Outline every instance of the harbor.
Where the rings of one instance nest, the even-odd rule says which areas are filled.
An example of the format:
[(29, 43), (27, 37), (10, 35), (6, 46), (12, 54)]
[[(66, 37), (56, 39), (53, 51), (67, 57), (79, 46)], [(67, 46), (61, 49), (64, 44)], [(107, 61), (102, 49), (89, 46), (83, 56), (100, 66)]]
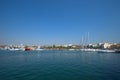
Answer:
[(45, 46), (34, 46), (36, 45), (31, 46), (21, 45), (22, 46), (18, 45), (19, 46), (13, 45), (10, 46), (6, 45), (1, 45), (0, 48), (2, 50), (17, 51), (34, 51), (35, 49), (35, 51), (50, 50), (63, 50), (76, 51), (76, 50), (88, 52), (101, 52), (106, 53), (104, 52), (109, 53), (120, 53), (120, 44), (112, 43), (114, 44), (110, 43), (98, 43), (96, 44), (89, 44), (85, 46), (79, 45), (67, 44), (69, 45), (59, 45)]
[(120, 80), (120, 0), (0, 0), (0, 80)]

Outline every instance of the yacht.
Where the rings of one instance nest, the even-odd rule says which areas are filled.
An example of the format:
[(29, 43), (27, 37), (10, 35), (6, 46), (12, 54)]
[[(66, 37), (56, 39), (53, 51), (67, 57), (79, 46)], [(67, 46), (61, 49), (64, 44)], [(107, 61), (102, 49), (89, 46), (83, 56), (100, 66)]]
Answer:
[(84, 49), (80, 49), (80, 51), (91, 52), (95, 52), (100, 50), (98, 49), (91, 49), (87, 48), (89, 49), (86, 48)]
[(105, 53), (113, 53), (117, 51), (115, 50), (101, 50), (103, 49), (99, 50), (96, 52)]

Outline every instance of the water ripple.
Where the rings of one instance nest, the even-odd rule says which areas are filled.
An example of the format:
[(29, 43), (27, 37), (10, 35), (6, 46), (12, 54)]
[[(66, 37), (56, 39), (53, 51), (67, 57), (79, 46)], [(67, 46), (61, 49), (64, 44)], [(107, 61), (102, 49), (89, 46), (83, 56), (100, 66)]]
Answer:
[(119, 65), (120, 57), (119, 59), (120, 55), (118, 54), (108, 54), (88, 53), (77, 51), (54, 51), (50, 50), (52, 51), (44, 51), (40, 52), (36, 51), (26, 52), (14, 52), (4, 51), (0, 52), (0, 80), (120, 80), (119, 75), (120, 77), (120, 63)]

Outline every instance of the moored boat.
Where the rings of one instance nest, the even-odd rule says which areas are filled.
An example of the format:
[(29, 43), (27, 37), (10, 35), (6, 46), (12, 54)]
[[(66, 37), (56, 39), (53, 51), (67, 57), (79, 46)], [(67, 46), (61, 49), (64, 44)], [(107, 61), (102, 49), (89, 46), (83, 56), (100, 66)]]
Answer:
[(119, 53), (120, 53), (120, 50), (117, 50), (114, 52)]
[(102, 50), (102, 49), (96, 52), (103, 53), (115, 53), (117, 51), (113, 50)]
[(25, 48), (25, 51), (30, 51), (32, 49), (30, 48)]
[(95, 52), (100, 50), (98, 49), (80, 49), (80, 51), (91, 52)]
[(7, 50), (14, 51), (18, 51), (20, 49), (16, 48), (10, 48)]

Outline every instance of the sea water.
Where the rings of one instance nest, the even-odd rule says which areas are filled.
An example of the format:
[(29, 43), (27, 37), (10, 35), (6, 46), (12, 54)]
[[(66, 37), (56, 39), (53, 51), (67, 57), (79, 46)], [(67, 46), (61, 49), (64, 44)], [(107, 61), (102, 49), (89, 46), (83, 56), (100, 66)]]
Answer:
[(72, 51), (61, 50), (61, 51), (52, 50), (38, 51), (9, 51), (1, 50), (0, 53), (0, 80), (120, 80), (120, 54), (114, 53), (102, 53), (90, 52)]

